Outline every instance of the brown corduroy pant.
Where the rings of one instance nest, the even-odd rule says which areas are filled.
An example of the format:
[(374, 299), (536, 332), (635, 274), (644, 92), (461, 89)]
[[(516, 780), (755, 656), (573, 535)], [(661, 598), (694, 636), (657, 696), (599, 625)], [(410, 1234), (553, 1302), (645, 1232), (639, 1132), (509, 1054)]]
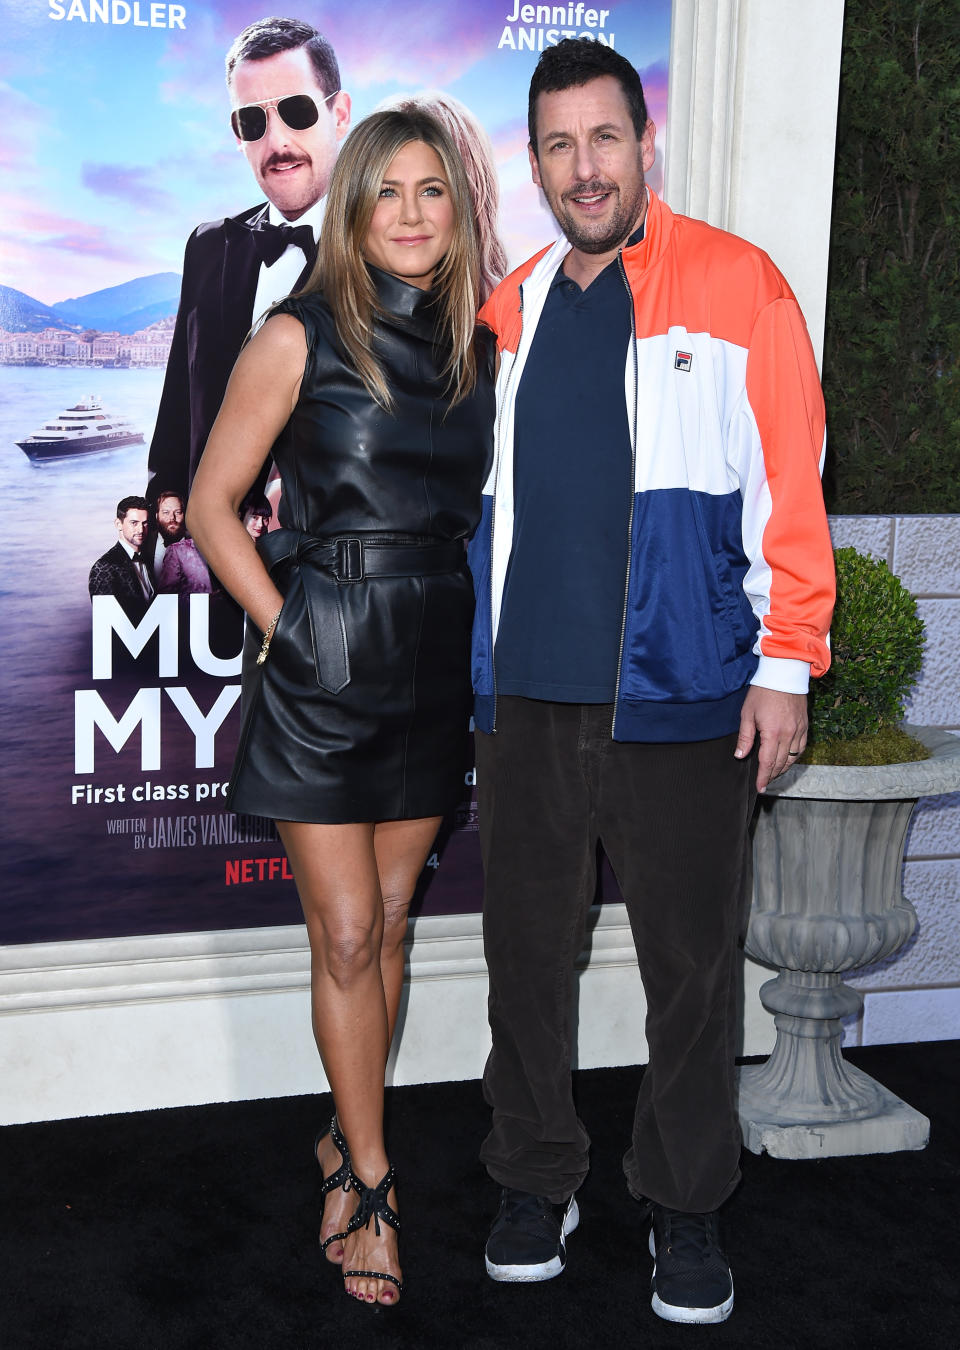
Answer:
[(649, 1062), (642, 1081), (624, 1168), (631, 1194), (685, 1212), (710, 1212), (726, 1199), (739, 1181), (740, 1134), (735, 1102), (734, 1059), (738, 1029), (738, 942), (749, 905), (749, 826), (755, 802), (756, 754), (735, 761), (736, 735), (694, 743), (621, 743), (611, 739), (612, 707), (499, 698), (496, 734), (477, 734), (477, 781), (485, 886), (484, 933), (492, 1048), (484, 1073), (484, 1092), (494, 1117), (480, 1157), (497, 1183), (563, 1202), (578, 1188), (587, 1173), (589, 1138), (573, 1104), (571, 1077), (574, 964), (583, 946), (587, 914), (595, 893), (597, 845), (602, 843), (626, 903), (646, 997)]

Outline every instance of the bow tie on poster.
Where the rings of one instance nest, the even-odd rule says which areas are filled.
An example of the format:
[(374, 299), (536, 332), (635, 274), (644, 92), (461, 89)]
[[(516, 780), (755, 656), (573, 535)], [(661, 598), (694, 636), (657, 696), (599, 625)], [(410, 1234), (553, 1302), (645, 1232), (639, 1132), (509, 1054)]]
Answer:
[(145, 558), (138, 552), (133, 554), (131, 560), (137, 573), (141, 588), (145, 597), (149, 600), (153, 598), (155, 591), (152, 579), (147, 568)]
[(283, 254), (291, 244), (300, 248), (308, 261), (312, 261), (316, 251), (313, 229), (307, 225), (300, 226), (282, 225), (278, 226), (264, 222), (251, 232), (260, 262), (268, 267), (272, 266)]

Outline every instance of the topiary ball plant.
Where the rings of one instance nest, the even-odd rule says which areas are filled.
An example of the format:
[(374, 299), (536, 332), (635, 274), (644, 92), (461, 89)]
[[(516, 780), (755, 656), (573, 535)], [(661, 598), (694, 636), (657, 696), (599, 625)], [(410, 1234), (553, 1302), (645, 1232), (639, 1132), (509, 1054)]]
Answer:
[(831, 630), (832, 663), (825, 677), (811, 682), (809, 744), (803, 760), (820, 764), (883, 764), (928, 758), (929, 750), (899, 728), (906, 697), (916, 682), (923, 658), (924, 626), (914, 598), (884, 562), (849, 547), (834, 550), (837, 580), (837, 600)]

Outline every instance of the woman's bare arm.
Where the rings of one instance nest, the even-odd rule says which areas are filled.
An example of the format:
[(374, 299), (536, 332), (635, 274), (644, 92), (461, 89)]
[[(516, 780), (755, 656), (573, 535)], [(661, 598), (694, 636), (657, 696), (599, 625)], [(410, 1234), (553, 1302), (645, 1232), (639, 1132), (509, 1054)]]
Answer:
[(306, 336), (300, 321), (283, 313), (268, 320), (240, 353), (196, 473), (187, 508), (187, 525), (209, 567), (262, 631), (282, 607), (283, 600), (257, 553), (255, 545), (239, 517), (238, 509), (295, 406), (307, 356)]

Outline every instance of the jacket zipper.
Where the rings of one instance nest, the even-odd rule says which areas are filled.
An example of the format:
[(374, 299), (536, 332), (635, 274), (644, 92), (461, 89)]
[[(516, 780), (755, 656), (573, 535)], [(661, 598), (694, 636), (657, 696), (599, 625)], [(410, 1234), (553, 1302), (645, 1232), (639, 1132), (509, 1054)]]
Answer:
[(628, 525), (628, 550), (619, 648), (611, 730), (611, 738), (614, 738), (621, 681), (622, 664), (624, 648), (632, 554), (632, 531), (635, 509), (635, 496), (637, 441), (639, 419), (638, 400), (638, 362), (636, 324), (633, 295), (626, 273), (621, 250), (617, 254), (619, 268), (630, 302), (630, 319), (634, 382), (633, 396), (634, 412), (631, 451), (630, 502)]
[(504, 396), (500, 403), (500, 408), (497, 419), (495, 452), (497, 456), (492, 501), (490, 535), (490, 600), (491, 614), (490, 629), (491, 651), (491, 666), (493, 690), (493, 704), (491, 734), (496, 734), (497, 700), (497, 686), (495, 652), (495, 642), (493, 630), (493, 581), (494, 547), (497, 493), (501, 465), (500, 453), (502, 444), (501, 431), (503, 411), (507, 404), (507, 396), (523, 337), (523, 315), (524, 305), (522, 283), (519, 289), (519, 307), (521, 318), (521, 329), (514, 358), (504, 389)]

